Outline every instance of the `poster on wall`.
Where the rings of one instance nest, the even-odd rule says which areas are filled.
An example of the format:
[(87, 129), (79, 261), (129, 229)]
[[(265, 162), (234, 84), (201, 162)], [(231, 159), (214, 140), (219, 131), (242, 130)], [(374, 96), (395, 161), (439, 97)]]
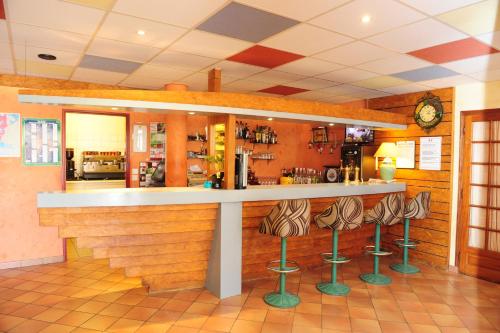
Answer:
[(166, 128), (165, 123), (153, 122), (150, 125), (150, 160), (160, 160), (165, 159), (166, 153)]
[(442, 137), (420, 137), (420, 170), (441, 170), (441, 155)]
[(145, 125), (135, 124), (133, 128), (133, 152), (138, 152), (143, 153), (147, 151), (147, 126)]
[(396, 159), (396, 169), (415, 169), (415, 141), (396, 141), (396, 145), (398, 152), (398, 156)]
[(20, 140), (21, 131), (20, 120), (20, 113), (0, 113), (0, 157), (21, 157)]
[(60, 121), (56, 119), (24, 118), (22, 123), (23, 131), (23, 160), (25, 165), (60, 165), (61, 161), (61, 142)]

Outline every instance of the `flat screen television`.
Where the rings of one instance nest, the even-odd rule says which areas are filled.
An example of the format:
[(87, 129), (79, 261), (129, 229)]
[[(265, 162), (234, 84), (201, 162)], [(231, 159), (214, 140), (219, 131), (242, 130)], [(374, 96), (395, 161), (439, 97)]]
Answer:
[(345, 137), (344, 142), (347, 143), (356, 143), (360, 144), (371, 143), (374, 141), (374, 130), (366, 127), (346, 127), (345, 133)]

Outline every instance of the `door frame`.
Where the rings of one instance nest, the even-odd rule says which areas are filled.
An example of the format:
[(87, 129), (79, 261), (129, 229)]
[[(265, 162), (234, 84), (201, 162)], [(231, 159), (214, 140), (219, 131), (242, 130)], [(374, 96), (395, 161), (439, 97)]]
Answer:
[[(456, 251), (455, 258), (459, 272), (464, 274), (465, 260), (465, 256), (462, 255), (462, 251), (467, 244), (464, 243), (467, 239), (468, 227), (467, 223), (469, 211), (462, 208), (464, 204), (468, 206), (470, 202), (466, 202), (470, 195), (464, 195), (465, 186), (471, 186), (467, 179), (463, 179), (466, 174), (464, 168), (470, 166), (470, 162), (469, 160), (466, 166), (466, 158), (461, 158), (459, 161), (459, 171), (458, 194), (458, 204), (457, 225), (456, 242), (457, 246)], [(484, 116), (484, 120), (489, 120), (490, 116), (492, 112), (500, 112), (500, 109), (496, 108), (494, 109), (490, 109), (466, 111), (461, 111), (460, 116), (460, 146), (462, 148), (459, 153), (463, 156), (468, 153), (465, 152), (468, 147), (466, 143), (466, 118), (476, 116)], [(487, 250), (477, 249), (477, 254), (486, 257), (491, 257)]]

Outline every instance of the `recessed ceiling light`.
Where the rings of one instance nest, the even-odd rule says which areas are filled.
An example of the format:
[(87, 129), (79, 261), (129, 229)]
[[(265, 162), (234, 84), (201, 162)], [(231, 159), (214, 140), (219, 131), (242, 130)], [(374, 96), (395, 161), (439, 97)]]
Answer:
[(327, 124), (330, 126), (334, 126), (336, 124), (332, 123)]
[(145, 35), (145, 31), (143, 30), (138, 30), (137, 33), (138, 35), (143, 36)]
[(365, 23), (366, 24), (370, 22), (371, 20), (371, 16), (369, 15), (364, 15), (361, 19), (362, 23)]
[(114, 110), (118, 110), (118, 107), (113, 107), (110, 109)]
[(51, 54), (38, 54), (38, 57), (44, 60), (52, 61), (57, 59), (57, 57)]
[(192, 112), (188, 112), (189, 115), (195, 115), (195, 112), (191, 111)]
[(270, 117), (266, 119), (269, 121), (272, 121), (274, 119)]

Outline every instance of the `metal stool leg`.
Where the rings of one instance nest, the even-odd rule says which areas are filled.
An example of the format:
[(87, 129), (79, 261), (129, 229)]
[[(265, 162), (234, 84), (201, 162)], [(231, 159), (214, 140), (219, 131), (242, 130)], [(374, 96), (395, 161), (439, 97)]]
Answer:
[(415, 247), (415, 244), (412, 244), (409, 239), (409, 235), (410, 219), (406, 218), (404, 222), (404, 239), (401, 245), (403, 249), (403, 261), (404, 262), (390, 265), (390, 268), (398, 272), (406, 274), (414, 274), (420, 272), (419, 268), (408, 263), (408, 252), (410, 247)]
[(385, 255), (385, 252), (381, 251), (380, 246), (380, 233), (381, 225), (377, 223), (375, 229), (375, 247), (372, 253), (374, 256), (374, 268), (373, 273), (364, 274), (360, 275), (360, 279), (370, 284), (381, 285), (386, 285), (391, 283), (391, 278), (379, 273), (379, 255)]
[(275, 307), (282, 308), (286, 308), (293, 307), (300, 303), (300, 298), (296, 295), (291, 294), (286, 291), (286, 273), (288, 269), (286, 266), (286, 250), (287, 238), (283, 237), (281, 239), (281, 251), (280, 266), (279, 268), (280, 274), (279, 291), (266, 294), (264, 298), (265, 303)]
[(327, 260), (332, 264), (331, 271), (331, 278), (330, 282), (326, 282), (318, 283), (316, 286), (319, 291), (326, 294), (332, 295), (336, 295), (341, 296), (346, 295), (350, 292), (350, 288), (344, 284), (337, 283), (337, 267), (338, 261), (347, 262), (346, 258), (338, 258), (338, 231), (333, 229), (332, 234), (332, 255), (331, 260)]

